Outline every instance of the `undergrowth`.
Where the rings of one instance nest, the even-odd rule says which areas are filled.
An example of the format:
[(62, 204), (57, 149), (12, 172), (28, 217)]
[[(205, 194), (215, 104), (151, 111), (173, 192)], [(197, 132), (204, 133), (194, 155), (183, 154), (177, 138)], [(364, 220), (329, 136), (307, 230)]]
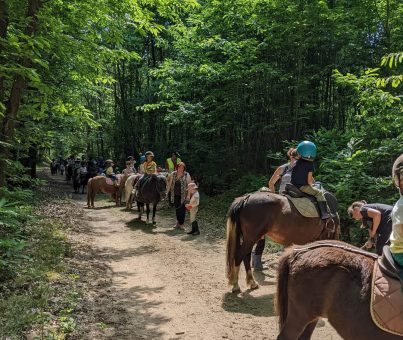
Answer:
[[(36, 190), (24, 190), (14, 188), (13, 192), (3, 188), (0, 193), (0, 339), (18, 339), (25, 338), (29, 333), (33, 338), (46, 339), (64, 339), (66, 335), (74, 331), (76, 321), (71, 317), (75, 304), (80, 296), (75, 284), (76, 277), (71, 275), (63, 259), (70, 256), (71, 249), (65, 232), (66, 226), (63, 221), (51, 218), (52, 213), (44, 214), (42, 209), (46, 209), (46, 199)], [(38, 212), (38, 204), (42, 205)]]

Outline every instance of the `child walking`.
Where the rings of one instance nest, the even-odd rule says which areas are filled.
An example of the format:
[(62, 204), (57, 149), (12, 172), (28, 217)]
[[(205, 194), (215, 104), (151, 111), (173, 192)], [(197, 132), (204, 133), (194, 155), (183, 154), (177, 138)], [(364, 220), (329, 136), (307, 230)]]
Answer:
[(200, 200), (197, 184), (192, 182), (188, 184), (188, 195), (189, 203), (185, 205), (186, 209), (189, 210), (190, 216), (190, 220), (192, 228), (187, 234), (195, 235), (200, 235), (200, 233), (197, 220), (197, 216), (198, 208)]

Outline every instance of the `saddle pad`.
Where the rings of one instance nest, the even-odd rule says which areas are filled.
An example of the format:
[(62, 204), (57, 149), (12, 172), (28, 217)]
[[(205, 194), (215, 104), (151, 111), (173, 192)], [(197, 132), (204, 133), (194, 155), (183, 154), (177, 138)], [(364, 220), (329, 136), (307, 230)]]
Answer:
[(375, 262), (372, 283), (371, 300), (370, 309), (372, 318), (375, 324), (384, 331), (398, 335), (403, 337), (403, 294), (399, 280), (386, 276), (382, 273), (376, 260)]
[(315, 204), (310, 200), (307, 198), (295, 198), (288, 196), (290, 195), (285, 195), (292, 203), (302, 216), (307, 217), (314, 218), (318, 218), (319, 214)]
[(117, 184), (115, 185), (119, 186), (121, 181), (121, 176), (119, 175), (115, 176), (117, 177), (117, 182), (116, 180), (115, 184), (114, 183), (111, 178), (107, 177), (106, 178), (106, 184), (111, 185), (113, 185)]

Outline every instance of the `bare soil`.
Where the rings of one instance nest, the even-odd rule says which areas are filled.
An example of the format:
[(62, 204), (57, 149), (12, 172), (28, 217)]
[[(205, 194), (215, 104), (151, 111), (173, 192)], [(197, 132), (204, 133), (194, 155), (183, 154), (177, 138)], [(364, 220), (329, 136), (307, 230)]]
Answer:
[[(76, 339), (275, 339), (278, 333), (278, 327), (273, 305), (276, 283), (276, 255), (265, 255), (267, 269), (262, 272), (255, 272), (255, 276), (260, 285), (258, 290), (247, 290), (243, 271), (240, 281), (242, 292), (238, 294), (230, 294), (225, 277), (225, 246), (223, 240), (212, 240), (203, 235), (203, 221), (200, 221), (202, 235), (196, 237), (171, 229), (175, 222), (175, 210), (162, 206), (157, 213), (157, 223), (155, 227), (137, 219), (136, 211), (126, 212), (123, 207), (117, 207), (104, 195), (98, 195), (95, 203), (96, 209), (86, 209), (86, 195), (74, 194), (71, 185), (67, 184), (61, 176), (55, 176), (51, 178), (58, 183), (57, 187), (69, 198), (80, 221), (74, 229), (69, 232), (74, 254), (71, 263), (79, 275), (78, 284), (82, 290), (83, 297), (76, 309), (77, 330), (69, 337)], [(326, 320), (314, 332), (313, 339), (341, 339)]]

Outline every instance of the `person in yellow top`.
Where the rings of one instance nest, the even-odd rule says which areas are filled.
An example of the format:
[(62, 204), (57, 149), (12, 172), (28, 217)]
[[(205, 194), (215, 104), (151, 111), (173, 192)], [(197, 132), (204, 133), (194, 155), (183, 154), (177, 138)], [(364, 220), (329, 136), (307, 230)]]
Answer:
[(157, 165), (154, 160), (154, 155), (152, 151), (147, 151), (145, 155), (146, 156), (146, 160), (144, 163), (144, 168), (145, 174), (149, 175), (158, 173), (157, 172)]
[(134, 197), (136, 197), (139, 195), (139, 191), (145, 181), (153, 174), (157, 174), (157, 165), (155, 161), (154, 160), (154, 153), (151, 151), (147, 151), (145, 154), (146, 158), (145, 162), (142, 164), (144, 169), (144, 173), (140, 179), (139, 179), (135, 185), (133, 192)]
[(397, 264), (403, 267), (403, 154), (401, 154), (394, 163), (392, 170), (392, 175), (395, 186), (399, 189), (400, 197), (394, 206), (391, 214), (392, 222), (392, 232), (390, 238), (391, 243), (390, 248), (392, 255)]
[(181, 160), (178, 153), (174, 151), (171, 156), (171, 157), (166, 159), (166, 170), (170, 175), (174, 170), (175, 172), (178, 168), (179, 163), (181, 163)]
[[(172, 151), (171, 157), (166, 159), (166, 170), (168, 173), (168, 175), (172, 174), (173, 172), (178, 170), (178, 167), (181, 162), (182, 162), (180, 158), (179, 159), (179, 155), (175, 150), (173, 153)], [(168, 194), (168, 199), (169, 205), (173, 206), (171, 190)]]

